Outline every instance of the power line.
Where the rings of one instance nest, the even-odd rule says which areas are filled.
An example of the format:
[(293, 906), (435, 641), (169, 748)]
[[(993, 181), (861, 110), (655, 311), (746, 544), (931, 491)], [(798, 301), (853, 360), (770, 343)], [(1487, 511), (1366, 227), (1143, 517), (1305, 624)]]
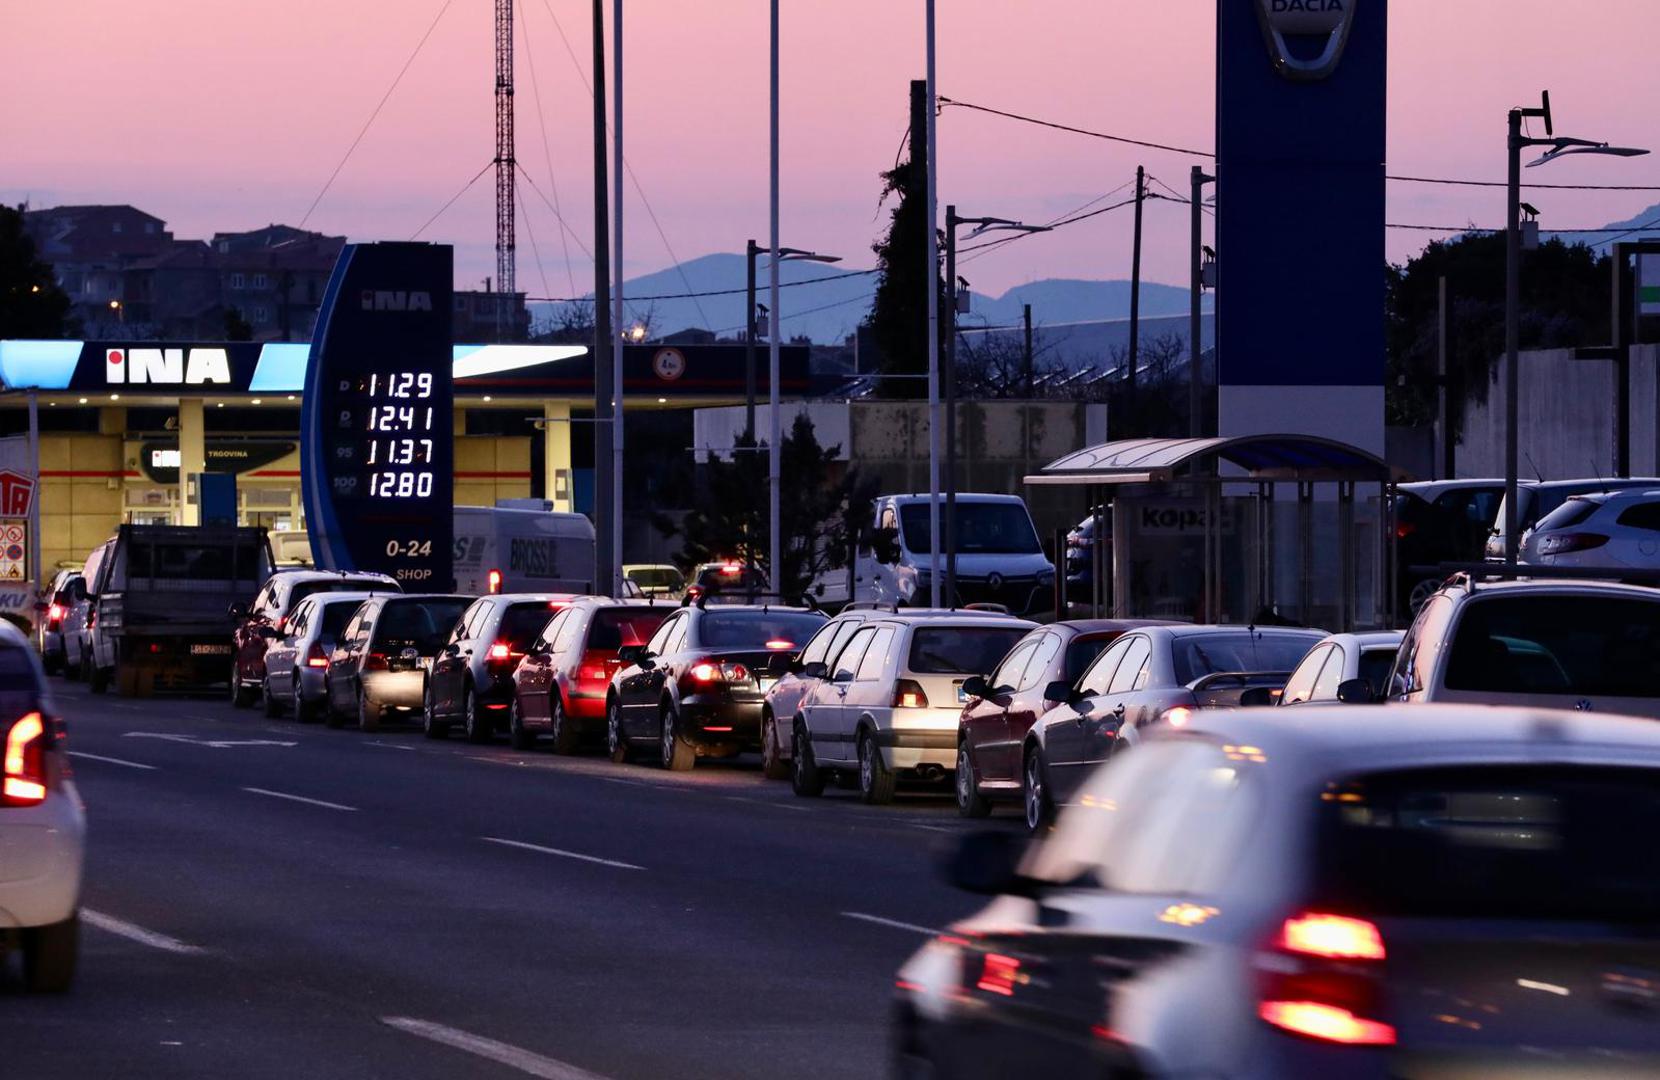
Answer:
[(544, 266), (540, 257), (539, 248), (534, 233), (533, 225), (524, 203), (522, 192), (515, 184), (514, 189), (514, 196), (518, 201), (532, 249), (538, 272), (544, 291), (551, 291), (548, 284)]
[(495, 164), (494, 159), (487, 163), (434, 213), (410, 238), (414, 241), (443, 214)]
[[(715, 297), (744, 294), (748, 292), (747, 287), (701, 291), (685, 293), (636, 296), (628, 296), (626, 300), (639, 302)], [(792, 287), (829, 281), (841, 280), (878, 273), (878, 267), (863, 270), (845, 271), (840, 273), (780, 283), (780, 288)], [(543, 296), (539, 297), (527, 297), (527, 301), (540, 302), (569, 303), (591, 300), (590, 296), (572, 297)]]
[(558, 210), (538, 186), (522, 165), (516, 163), (519, 172), (525, 181), (544, 203), (554, 214), (564, 233), (574, 240), (587, 258), (592, 261), (594, 257), (592, 251), (587, 247), (580, 234), (570, 227)]
[(446, 12), (454, 0), (444, 0), (436, 15), (354, 139), (319, 191), (299, 223), (299, 227), (303, 228), (312, 214), (374, 122)]
[[(533, 87), (533, 101), (535, 106), (554, 209), (558, 213), (560, 202), (557, 187), (557, 182), (551, 158), (551, 149), (544, 112), (540, 98), (538, 77), (528, 27), (528, 20), (523, 17), (523, 5), (520, 4), (519, 32), (522, 36)], [(577, 291), (569, 250), (569, 242), (562, 228), (558, 234), (560, 239), (565, 267), (572, 293)], [(544, 280), (544, 291), (550, 291), (547, 286)]]
[[(1633, 227), (1619, 226), (1596, 228), (1542, 228), (1541, 232), (1553, 234), (1594, 235), (1618, 234), (1610, 239), (1616, 240), (1624, 236), (1660, 226), (1660, 216), (1649, 221)], [(1485, 228), (1472, 225), (1456, 226), (1446, 226), (1411, 223), (1387, 223), (1385, 228), (1438, 232), (1460, 232), (1489, 234), (1503, 232), (1502, 228)], [(1598, 243), (1606, 243), (1612, 240), (1605, 240)]]

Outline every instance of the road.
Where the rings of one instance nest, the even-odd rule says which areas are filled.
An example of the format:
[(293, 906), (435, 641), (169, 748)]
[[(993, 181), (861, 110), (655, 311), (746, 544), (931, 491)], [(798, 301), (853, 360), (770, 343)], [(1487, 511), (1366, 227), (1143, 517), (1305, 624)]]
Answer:
[(14, 963), (0, 980), (4, 1074), (34, 1077), (587, 1077), (863, 1077), (885, 1074), (888, 997), (895, 970), (926, 933), (977, 906), (936, 880), (934, 857), (963, 828), (943, 790), (905, 795), (892, 807), (867, 807), (842, 790), (810, 802), (761, 777), (756, 759), (701, 764), (689, 775), (586, 757), (427, 741), (415, 730), (369, 734), (273, 719), (217, 701), (91, 697), (82, 685), (53, 681), (90, 822), (81, 967), (76, 990), (64, 997), (24, 996)]

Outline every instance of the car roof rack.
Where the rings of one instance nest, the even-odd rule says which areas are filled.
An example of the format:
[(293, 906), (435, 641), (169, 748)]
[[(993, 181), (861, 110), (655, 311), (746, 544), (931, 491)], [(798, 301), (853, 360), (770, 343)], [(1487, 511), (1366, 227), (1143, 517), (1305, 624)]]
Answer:
[(874, 610), (897, 614), (900, 609), (896, 601), (861, 600), (847, 603), (842, 607), (841, 611), (862, 610)]
[(1443, 575), (1446, 583), (1472, 590), (1478, 584), (1491, 581), (1538, 580), (1543, 581), (1597, 581), (1653, 587), (1660, 586), (1660, 568), (1636, 568), (1568, 567), (1518, 563), (1514, 565), (1496, 563), (1443, 563), (1426, 566), (1413, 566), (1408, 568), (1412, 574)]

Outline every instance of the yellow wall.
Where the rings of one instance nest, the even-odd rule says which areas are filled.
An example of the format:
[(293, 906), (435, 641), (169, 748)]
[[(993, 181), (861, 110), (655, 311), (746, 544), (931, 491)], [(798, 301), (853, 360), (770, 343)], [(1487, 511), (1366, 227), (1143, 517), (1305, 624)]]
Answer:
[(42, 563), (43, 574), (49, 574), (62, 563), (79, 565), (95, 547), (109, 537), (120, 521), (122, 501), (122, 440), (118, 435), (44, 434), (40, 438)]
[(501, 498), (528, 498), (531, 493), (531, 441), (529, 437), (459, 436), (455, 438), (455, 476), (454, 499), (457, 505), (491, 506)]

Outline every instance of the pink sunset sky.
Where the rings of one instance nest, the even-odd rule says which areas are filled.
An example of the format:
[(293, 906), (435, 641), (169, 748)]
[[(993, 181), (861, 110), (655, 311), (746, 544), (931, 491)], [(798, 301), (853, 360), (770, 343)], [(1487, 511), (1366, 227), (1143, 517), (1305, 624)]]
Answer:
[[(440, 7), (443, 0), (63, 0), (7, 6), (0, 34), (0, 197), (11, 203), (131, 203), (163, 218), (180, 238), (300, 219)], [(1559, 132), (1660, 149), (1660, 67), (1652, 59), (1660, 10), (1655, 0), (1394, 0), (1391, 16), (1389, 169), (1394, 173), (1501, 180), (1505, 110), (1551, 89)], [(941, 0), (938, 73), (941, 94), (1097, 130), (1204, 149), (1212, 146), (1214, 6), (1204, 0)], [(767, 4), (762, 0), (628, 0), (625, 31), (627, 157), (679, 258), (740, 249), (767, 230)], [(879, 231), (877, 172), (892, 165), (906, 127), (907, 81), (923, 73), (922, 0), (785, 0), (783, 7), (783, 242), (843, 255), (851, 268), (870, 265), (869, 244)], [(359, 239), (406, 239), (493, 157), (492, 0), (451, 0), (436, 30), (306, 226)], [(950, 109), (939, 121), (941, 198), (969, 212), (1045, 222), (1129, 181), (1137, 164), (1179, 189), (1196, 158), (1124, 146)], [(586, 242), (592, 230), (587, 0), (519, 0), (518, 160)], [(1001, 249), (965, 270), (978, 290), (995, 293), (1034, 278), (1129, 276), (1130, 214), (1124, 210)], [(574, 241), (564, 246), (552, 211), (530, 190), (519, 228), (519, 286), (536, 296), (591, 289), (591, 264)], [(493, 192), (486, 174), (421, 236), (457, 245), (458, 277), (469, 286), (493, 271)], [(1502, 219), (1503, 190), (1389, 185), (1390, 221), (1492, 226)], [(1660, 202), (1660, 192), (1531, 192), (1549, 227), (1599, 226)], [(1154, 202), (1147, 208), (1146, 279), (1186, 282), (1187, 208)], [(1534, 175), (1553, 182), (1660, 184), (1660, 156), (1640, 159), (1570, 158)], [(626, 268), (632, 275), (668, 266), (670, 255), (632, 187), (627, 198)], [(1425, 234), (1391, 230), (1389, 257), (1401, 261), (1423, 245)], [(581, 63), (574, 63), (556, 29), (555, 16)]]

